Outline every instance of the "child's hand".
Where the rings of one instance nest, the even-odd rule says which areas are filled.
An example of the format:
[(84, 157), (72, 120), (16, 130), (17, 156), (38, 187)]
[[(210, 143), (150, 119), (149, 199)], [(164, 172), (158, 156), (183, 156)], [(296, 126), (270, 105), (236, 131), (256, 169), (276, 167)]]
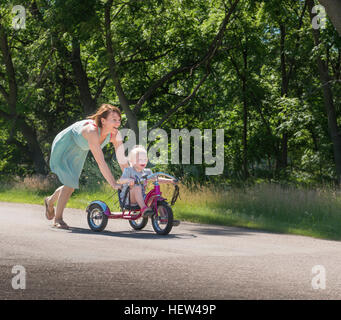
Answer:
[(129, 185), (129, 187), (133, 187), (135, 183), (135, 180), (130, 178), (128, 183)]

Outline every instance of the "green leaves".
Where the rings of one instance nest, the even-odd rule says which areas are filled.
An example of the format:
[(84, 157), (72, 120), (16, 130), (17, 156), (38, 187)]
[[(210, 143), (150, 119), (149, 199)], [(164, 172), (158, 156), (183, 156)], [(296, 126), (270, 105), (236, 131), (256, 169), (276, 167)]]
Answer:
[[(244, 159), (252, 177), (264, 179), (277, 177), (284, 148), (282, 143), (287, 143), (288, 168), (294, 178), (302, 174), (318, 179), (325, 176), (329, 179), (333, 170), (333, 157), (328, 130), (327, 118), (324, 112), (322, 89), (317, 71), (316, 57), (321, 57), (327, 65), (332, 78), (334, 98), (337, 108), (338, 125), (341, 125), (341, 111), (340, 59), (341, 41), (330, 22), (321, 33), (321, 44), (315, 48), (311, 33), (311, 22), (308, 12), (304, 10), (304, 1), (278, 0), (261, 1), (241, 0), (223, 37), (221, 46), (210, 64), (210, 74), (202, 85), (193, 99), (163, 123), (162, 128), (168, 131), (173, 128), (225, 129), (225, 178), (239, 179), (243, 174)], [(80, 44), (80, 60), (91, 97), (98, 105), (105, 102), (120, 103), (114, 82), (110, 74), (105, 35), (104, 14), (105, 0), (76, 0), (30, 1), (20, 2), (27, 10), (26, 30), (15, 31), (12, 27), (11, 1), (0, 8), (1, 23), (7, 35), (14, 67), (18, 91), (15, 111), (34, 129), (46, 160), (49, 158), (51, 142), (56, 134), (74, 121), (84, 118), (78, 79), (75, 72), (72, 56), (72, 42)], [(111, 26), (110, 30), (118, 76), (131, 109), (151, 85), (172, 70), (193, 64), (203, 59), (219, 28), (231, 1), (197, 0), (146, 0), (142, 1), (114, 1), (110, 12)], [(149, 128), (157, 122), (192, 91), (208, 70), (204, 64), (194, 72), (182, 72), (171, 77), (148, 98), (136, 114), (137, 120), (147, 120)], [(33, 164), (32, 156), (27, 152), (28, 142), (17, 125), (13, 130), (13, 122), (0, 121), (0, 127), (2, 132), (0, 148), (5, 158), (1, 160), (0, 167), (7, 172), (15, 172), (17, 165), (24, 163), (32, 172)], [(11, 110), (3, 92), (9, 92), (9, 80), (3, 56), (0, 52), (0, 110), (9, 114)], [(169, 169), (188, 176), (189, 181), (204, 181), (202, 167), (177, 168), (169, 165)], [(12, 131), (16, 143), (5, 144)], [(19, 153), (26, 153), (22, 161)], [(287, 81), (287, 92), (283, 93)], [(124, 124), (128, 120), (123, 114)]]

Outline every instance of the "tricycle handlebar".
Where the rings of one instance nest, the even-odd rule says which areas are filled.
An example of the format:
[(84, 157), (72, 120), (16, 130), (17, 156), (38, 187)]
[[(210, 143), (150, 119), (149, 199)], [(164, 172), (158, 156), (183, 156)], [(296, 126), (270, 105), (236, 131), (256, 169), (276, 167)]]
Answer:
[(176, 182), (179, 180), (173, 176), (163, 172), (157, 172), (149, 175), (145, 175), (140, 178), (139, 177), (139, 182), (142, 183), (147, 180), (154, 179), (152, 178), (158, 177), (162, 175), (174, 180)]

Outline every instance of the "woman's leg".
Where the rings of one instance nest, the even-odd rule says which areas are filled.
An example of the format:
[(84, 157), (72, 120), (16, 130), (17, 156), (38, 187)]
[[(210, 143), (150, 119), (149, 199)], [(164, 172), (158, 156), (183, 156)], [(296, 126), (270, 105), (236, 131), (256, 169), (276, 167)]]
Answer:
[(57, 188), (53, 194), (49, 197), (47, 197), (48, 206), (51, 208), (53, 208), (54, 204), (55, 204), (59, 197), (60, 192), (63, 187), (62, 185), (61, 187)]
[[(63, 212), (69, 199), (72, 194), (74, 190), (75, 189), (64, 185), (60, 188), (59, 193), (57, 206), (56, 208), (55, 223), (59, 222), (63, 220)], [(58, 190), (57, 188), (56, 192)]]

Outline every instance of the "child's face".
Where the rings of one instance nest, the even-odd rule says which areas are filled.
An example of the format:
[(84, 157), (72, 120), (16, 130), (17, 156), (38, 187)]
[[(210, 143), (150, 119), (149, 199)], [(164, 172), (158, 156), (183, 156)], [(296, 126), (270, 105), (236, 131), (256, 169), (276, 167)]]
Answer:
[(133, 164), (134, 168), (138, 171), (142, 171), (146, 166), (148, 162), (148, 158), (146, 153), (142, 152), (138, 152), (136, 155), (136, 158), (134, 163)]

